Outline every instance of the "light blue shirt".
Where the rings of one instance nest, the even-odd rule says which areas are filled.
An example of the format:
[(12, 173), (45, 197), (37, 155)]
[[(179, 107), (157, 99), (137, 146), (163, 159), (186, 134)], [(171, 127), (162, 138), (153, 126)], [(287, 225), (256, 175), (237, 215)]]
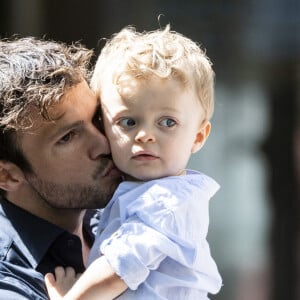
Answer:
[(98, 234), (90, 255), (90, 262), (103, 254), (117, 274), (125, 281), (129, 288), (116, 299), (182, 299), (201, 300), (208, 299), (207, 293), (215, 294), (220, 290), (222, 283), (217, 267), (210, 253), (209, 246), (206, 239), (209, 222), (209, 200), (219, 188), (218, 184), (211, 178), (199, 172), (187, 170), (187, 174), (182, 176), (172, 176), (146, 182), (124, 182), (120, 184), (112, 199), (104, 210), (99, 223)]

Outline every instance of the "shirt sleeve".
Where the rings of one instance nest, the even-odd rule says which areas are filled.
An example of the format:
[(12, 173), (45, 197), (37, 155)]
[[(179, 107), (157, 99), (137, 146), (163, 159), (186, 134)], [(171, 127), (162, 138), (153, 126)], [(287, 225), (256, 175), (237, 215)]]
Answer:
[(101, 251), (106, 257), (112, 267), (115, 271), (126, 283), (130, 289), (135, 290), (139, 284), (145, 281), (148, 276), (150, 271), (158, 268), (162, 260), (168, 256), (185, 265), (191, 266), (195, 257), (195, 249), (185, 247), (177, 243), (155, 229), (151, 228), (140, 220), (137, 216), (133, 216), (126, 221), (112, 236), (104, 241), (101, 245)]

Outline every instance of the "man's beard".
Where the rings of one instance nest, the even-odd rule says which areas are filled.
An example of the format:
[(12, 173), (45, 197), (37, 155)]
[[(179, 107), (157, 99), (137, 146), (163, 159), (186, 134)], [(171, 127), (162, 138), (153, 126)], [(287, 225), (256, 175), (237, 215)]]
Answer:
[(102, 156), (98, 166), (91, 176), (91, 184), (65, 183), (57, 183), (40, 179), (36, 172), (23, 153), (19, 150), (17, 150), (18, 158), (21, 163), (21, 167), (28, 183), (41, 199), (50, 206), (54, 208), (86, 209), (91, 208), (104, 208), (111, 198), (118, 185), (121, 181), (121, 177), (112, 182), (110, 186), (101, 184), (101, 175), (111, 161), (111, 155)]
[(26, 178), (28, 183), (34, 191), (38, 194), (40, 198), (50, 206), (54, 208), (86, 209), (87, 208), (103, 208), (110, 200), (117, 186), (118, 182), (112, 183), (110, 187), (106, 185), (104, 186), (98, 183), (101, 182), (100, 169), (93, 174), (91, 181), (94, 180), (92, 184), (64, 183), (58, 183), (42, 180), (33, 172), (27, 173)]

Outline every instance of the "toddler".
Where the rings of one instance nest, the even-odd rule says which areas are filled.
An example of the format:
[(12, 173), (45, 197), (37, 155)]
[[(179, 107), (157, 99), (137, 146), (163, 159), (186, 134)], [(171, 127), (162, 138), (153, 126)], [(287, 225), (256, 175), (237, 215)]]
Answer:
[(209, 200), (219, 188), (218, 184), (211, 178), (202, 173), (185, 169), (191, 154), (201, 149), (209, 135), (211, 127), (210, 120), (213, 112), (214, 100), (214, 74), (209, 59), (201, 48), (187, 37), (173, 31), (168, 26), (162, 30), (140, 33), (128, 26), (106, 43), (97, 62), (91, 84), (101, 100), (105, 132), (110, 143), (113, 159), (118, 168), (126, 174), (122, 182), (101, 216), (97, 237), (90, 253), (89, 266), (67, 294), (66, 292), (78, 277), (72, 269), (56, 268), (56, 278), (51, 274), (46, 275), (46, 283), (51, 299), (71, 299), (181, 299), (203, 300), (208, 298), (208, 293), (216, 294), (220, 289), (222, 282), (216, 265), (213, 259), (206, 239), (209, 222)]

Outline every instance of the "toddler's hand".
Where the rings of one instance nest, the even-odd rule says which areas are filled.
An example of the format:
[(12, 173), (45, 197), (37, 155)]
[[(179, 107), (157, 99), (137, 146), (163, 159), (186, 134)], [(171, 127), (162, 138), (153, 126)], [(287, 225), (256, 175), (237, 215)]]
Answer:
[(48, 272), (45, 276), (45, 282), (50, 300), (58, 300), (63, 299), (63, 297), (69, 290), (77, 280), (80, 276), (82, 274), (76, 274), (74, 269), (70, 267), (65, 268), (61, 267), (56, 267), (55, 270), (55, 274), (49, 273)]

